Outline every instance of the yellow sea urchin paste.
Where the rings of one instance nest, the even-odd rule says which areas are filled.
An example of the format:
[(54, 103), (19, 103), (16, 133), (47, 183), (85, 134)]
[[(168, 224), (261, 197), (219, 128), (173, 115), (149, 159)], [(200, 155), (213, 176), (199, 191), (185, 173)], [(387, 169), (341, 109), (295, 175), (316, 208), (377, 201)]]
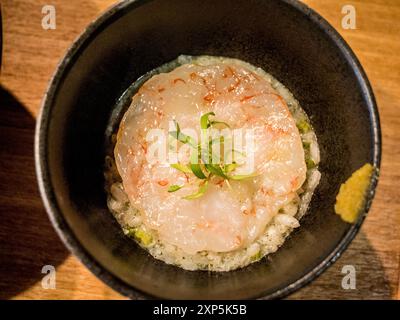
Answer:
[(370, 178), (372, 174), (373, 170), (373, 166), (368, 163), (353, 173), (351, 177), (347, 181), (341, 185), (339, 192), (336, 198), (335, 211), (345, 221), (351, 223), (355, 222), (362, 207), (364, 203), (365, 199), (365, 194), (370, 183)]

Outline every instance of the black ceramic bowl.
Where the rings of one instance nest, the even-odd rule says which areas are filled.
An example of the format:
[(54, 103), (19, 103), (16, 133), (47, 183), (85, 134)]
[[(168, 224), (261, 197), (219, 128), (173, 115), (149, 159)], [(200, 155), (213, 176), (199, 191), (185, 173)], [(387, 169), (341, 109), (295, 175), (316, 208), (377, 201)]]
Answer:
[[(371, 181), (368, 198), (357, 222), (351, 225), (344, 222), (334, 212), (335, 197), (341, 184), (357, 169), (368, 162), (379, 168), (380, 156), (380, 130), (378, 114), (373, 94), (365, 74), (353, 53), (336, 31), (316, 13), (297, 1), (287, 0), (136, 0), (117, 4), (91, 25), (72, 46), (58, 68), (47, 91), (37, 129), (36, 142), (36, 163), (41, 193), (51, 220), (66, 245), (95, 274), (113, 288), (129, 297), (153, 297), (177, 299), (212, 299), (273, 298), (285, 296), (312, 280), (330, 265), (344, 250), (357, 232), (369, 208), (376, 184), (376, 176)], [(102, 170), (105, 151), (104, 141), (105, 131), (117, 101), (130, 84), (147, 72), (175, 58), (181, 54), (226, 56), (242, 59), (268, 71), (289, 88), (309, 115), (316, 131), (320, 145), (322, 178), (301, 227), (297, 229), (277, 252), (260, 262), (239, 270), (225, 273), (191, 272), (155, 260), (131, 240), (124, 236), (117, 223), (107, 209)]]

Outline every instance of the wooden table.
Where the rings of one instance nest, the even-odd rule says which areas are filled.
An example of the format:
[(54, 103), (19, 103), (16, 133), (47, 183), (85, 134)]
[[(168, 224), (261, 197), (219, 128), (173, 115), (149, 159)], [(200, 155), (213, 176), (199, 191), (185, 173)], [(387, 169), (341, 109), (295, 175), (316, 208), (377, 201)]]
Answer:
[[(35, 178), (33, 155), (34, 126), (40, 103), (49, 80), (58, 62), (71, 43), (90, 21), (98, 16), (115, 1), (109, 0), (51, 0), (2, 0), (2, 8), (4, 40), (0, 95), (0, 298), (23, 299), (119, 299), (124, 298), (96, 278), (73, 256), (66, 250), (53, 230), (40, 199)], [(378, 101), (383, 131), (383, 152), (382, 173), (374, 203), (361, 231), (341, 258), (327, 271), (311, 284), (289, 297), (295, 299), (399, 299), (400, 239), (400, 147), (398, 143), (400, 136), (400, 0), (308, 0), (304, 1), (327, 19), (345, 38), (359, 57), (371, 81)], [(341, 29), (342, 7), (345, 3), (354, 5), (357, 11), (357, 30), (345, 30)], [(45, 30), (41, 27), (42, 7), (50, 3), (55, 6), (57, 15), (57, 30)], [(57, 271), (57, 286), (55, 290), (44, 290), (41, 285), (41, 268), (45, 265), (54, 265)], [(342, 277), (341, 270), (344, 265), (354, 265), (357, 272), (357, 290), (344, 290), (341, 286)]]

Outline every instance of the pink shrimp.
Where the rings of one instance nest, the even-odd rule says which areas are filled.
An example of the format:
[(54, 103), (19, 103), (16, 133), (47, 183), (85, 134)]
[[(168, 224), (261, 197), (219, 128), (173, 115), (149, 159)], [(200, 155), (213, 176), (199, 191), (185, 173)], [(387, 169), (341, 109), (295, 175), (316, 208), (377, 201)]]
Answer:
[[(147, 227), (156, 230), (161, 240), (179, 247), (189, 254), (205, 250), (216, 252), (226, 252), (246, 247), (260, 235), (282, 205), (291, 201), (305, 179), (306, 168), (301, 140), (293, 118), (289, 112), (285, 101), (271, 86), (270, 82), (261, 75), (235, 60), (227, 59), (198, 63), (185, 64), (168, 73), (156, 75), (146, 82), (133, 99), (132, 105), (125, 115), (118, 132), (115, 153), (116, 164), (131, 202), (141, 213), (143, 220)], [(232, 129), (240, 128), (254, 130), (255, 146), (250, 152), (254, 158), (254, 170), (259, 174), (257, 178), (246, 181), (232, 181), (228, 186), (221, 178), (209, 183), (207, 192), (200, 198), (193, 200), (181, 199), (186, 195), (194, 193), (198, 190), (198, 179), (192, 174), (180, 172), (161, 161), (150, 165), (145, 161), (149, 150), (145, 140), (146, 132), (153, 129), (169, 130), (169, 121), (176, 120), (182, 128), (191, 128), (199, 133), (199, 119), (201, 115), (212, 110), (217, 120), (229, 123)], [(170, 185), (183, 186), (173, 193), (167, 191)], [(233, 173), (238, 175), (243, 173), (240, 165)]]

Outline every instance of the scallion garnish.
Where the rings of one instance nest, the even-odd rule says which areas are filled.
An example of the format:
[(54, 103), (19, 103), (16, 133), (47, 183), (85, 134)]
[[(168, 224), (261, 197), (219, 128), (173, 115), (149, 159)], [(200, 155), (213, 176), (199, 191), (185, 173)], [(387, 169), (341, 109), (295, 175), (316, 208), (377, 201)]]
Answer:
[[(213, 176), (223, 178), (229, 188), (232, 188), (228, 180), (234, 180), (239, 181), (257, 176), (256, 174), (242, 175), (230, 175), (239, 165), (235, 162), (226, 164), (223, 159), (212, 158), (212, 150), (214, 143), (219, 142), (224, 148), (224, 137), (219, 137), (215, 139), (209, 139), (207, 148), (203, 151), (200, 144), (197, 144), (193, 138), (182, 133), (179, 124), (175, 121), (176, 130), (169, 132), (169, 135), (184, 144), (190, 145), (193, 149), (190, 158), (190, 163), (186, 165), (177, 163), (170, 166), (186, 174), (192, 174), (201, 180), (198, 191), (190, 195), (183, 197), (184, 199), (191, 200), (199, 198), (204, 195), (208, 187), (209, 182)], [(200, 126), (202, 130), (206, 130), (215, 125), (223, 125), (230, 128), (229, 124), (221, 121), (209, 120), (210, 116), (215, 116), (215, 112), (209, 112), (202, 115), (200, 119)], [(184, 186), (175, 185), (171, 185), (168, 190), (168, 192), (174, 192), (182, 188)], [(243, 155), (243, 153), (231, 149), (232, 154), (238, 153)]]
[(251, 178), (258, 176), (257, 174), (249, 174), (247, 175), (233, 175), (229, 177), (230, 179), (238, 181), (246, 179)]
[(176, 164), (172, 164), (170, 165), (171, 167), (176, 169), (185, 173), (192, 173), (192, 172), (187, 166), (177, 163)]
[(199, 198), (204, 195), (208, 187), (208, 180), (205, 180), (205, 181), (201, 183), (197, 192), (187, 196), (183, 197), (183, 198), (187, 200), (191, 200)]
[(176, 185), (172, 185), (168, 188), (168, 192), (172, 193), (173, 192), (180, 190), (183, 186)]

